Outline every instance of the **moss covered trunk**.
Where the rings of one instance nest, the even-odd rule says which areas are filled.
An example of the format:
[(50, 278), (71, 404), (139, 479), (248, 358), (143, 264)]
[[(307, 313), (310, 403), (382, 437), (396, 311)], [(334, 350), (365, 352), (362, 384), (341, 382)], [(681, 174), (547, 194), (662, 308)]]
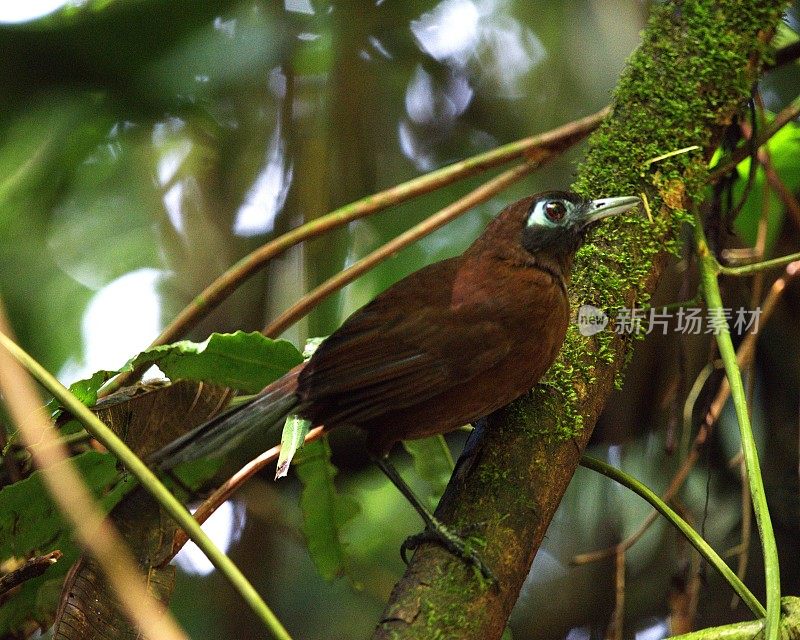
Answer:
[[(746, 103), (772, 33), (784, 7), (785, 1), (690, 0), (656, 3), (641, 46), (631, 58), (615, 93), (613, 114), (591, 140), (589, 153), (580, 167), (574, 190), (593, 197), (647, 193), (654, 221), (642, 214), (603, 224), (577, 256), (571, 289), (573, 310), (586, 303), (608, 310), (645, 303), (655, 288), (678, 235), (686, 202), (702, 199), (709, 158), (725, 128)], [(437, 516), (457, 530), (470, 531), (485, 545), (481, 555), (500, 580), (496, 588), (481, 582), (475, 572), (437, 546), (421, 546), (392, 595), (374, 638), (473, 638), (484, 640), (499, 638), (550, 521), (571, 478), (597, 418), (621, 374), (631, 348), (630, 340), (608, 329), (588, 339), (572, 325), (559, 359), (548, 374), (548, 384), (537, 387), (530, 395), (489, 418), (488, 426), (468, 462), (459, 466), (437, 510)], [(646, 165), (646, 161), (661, 154), (696, 144), (699, 149)], [(562, 602), (553, 606), (580, 607), (580, 603)]]

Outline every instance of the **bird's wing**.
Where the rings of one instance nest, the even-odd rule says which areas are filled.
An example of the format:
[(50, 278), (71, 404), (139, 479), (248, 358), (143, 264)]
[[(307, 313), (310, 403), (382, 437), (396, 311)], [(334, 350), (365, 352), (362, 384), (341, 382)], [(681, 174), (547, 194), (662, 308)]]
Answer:
[(450, 308), (450, 288), (446, 282), (431, 283), (431, 275), (451, 281), (458, 263), (450, 263), (445, 269), (440, 262), (436, 270), (425, 269), (402, 281), (357, 312), (321, 345), (300, 376), (298, 391), (304, 415), (315, 422), (333, 426), (346, 423), (361, 424), (386, 412), (411, 406), (440, 394), (500, 362), (513, 349), (513, 343), (500, 323), (493, 319), (489, 309), (479, 305), (467, 305), (456, 310)]

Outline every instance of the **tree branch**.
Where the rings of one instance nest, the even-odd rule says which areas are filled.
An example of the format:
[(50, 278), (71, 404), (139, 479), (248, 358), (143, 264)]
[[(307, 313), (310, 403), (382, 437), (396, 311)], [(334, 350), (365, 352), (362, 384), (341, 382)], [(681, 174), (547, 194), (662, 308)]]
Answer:
[[(616, 91), (613, 114), (591, 139), (589, 155), (580, 167), (575, 190), (594, 197), (646, 193), (654, 216), (652, 223), (641, 213), (604, 225), (577, 256), (571, 289), (573, 309), (586, 302), (609, 311), (646, 302), (655, 288), (670, 254), (677, 251), (676, 237), (685, 215), (685, 198), (701, 201), (709, 159), (723, 131), (749, 95), (769, 39), (786, 3), (778, 0), (762, 0), (744, 5), (734, 0), (677, 0), (656, 4), (640, 49), (633, 55)], [(496, 588), (481, 582), (470, 569), (436, 546), (422, 546), (395, 588), (374, 638), (499, 638), (545, 532), (578, 463), (599, 414), (620, 376), (631, 347), (629, 340), (608, 330), (586, 339), (572, 326), (558, 361), (548, 373), (548, 385), (539, 385), (529, 396), (490, 416), (485, 434), (460, 463), (435, 515), (456, 530), (475, 529), (485, 544), (481, 554), (500, 580)], [(649, 158), (697, 144), (701, 149), (645, 165)]]

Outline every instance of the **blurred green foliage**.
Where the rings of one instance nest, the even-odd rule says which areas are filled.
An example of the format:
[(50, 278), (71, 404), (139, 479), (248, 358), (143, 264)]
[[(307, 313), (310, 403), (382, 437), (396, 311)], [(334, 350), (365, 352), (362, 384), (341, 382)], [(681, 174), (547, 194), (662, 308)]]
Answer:
[[(795, 193), (800, 187), (800, 129), (796, 123), (790, 123), (776, 134), (767, 146), (771, 167), (789, 191)], [(753, 182), (735, 222), (736, 231), (744, 242), (755, 247), (758, 235), (758, 228), (764, 205), (764, 190), (767, 180), (765, 170), (759, 166), (754, 177)], [(766, 222), (765, 243), (767, 254), (772, 254), (784, 220), (785, 206), (773, 193), (769, 198)], [(734, 189), (734, 198), (737, 203), (744, 197), (752, 160), (748, 158), (737, 167), (739, 178)]]
[[(211, 280), (254, 247), (277, 234), (356, 199), (457, 159), (588, 114), (605, 105), (646, 17), (646, 6), (634, 0), (616, 3), (527, 0), (412, 0), (407, 2), (191, 0), (94, 0), (28, 23), (0, 26), (0, 293), (19, 339), (41, 362), (68, 382), (123, 365)], [(281, 484), (253, 481), (244, 495), (250, 514), (240, 543), (230, 551), (294, 634), (303, 639), (367, 636), (403, 567), (397, 551), (402, 540), (422, 526), (413, 511), (374, 469), (367, 468), (359, 439), (338, 433), (308, 452), (305, 482), (305, 525), (298, 505), (304, 487), (294, 474)], [(555, 637), (574, 627), (601, 630), (609, 611), (610, 565), (567, 568), (572, 554), (615, 542), (636, 528), (647, 509), (579, 473), (512, 620), (519, 637)], [(480, 183), (475, 177), (314, 240), (276, 260), (186, 337), (202, 342), (213, 331), (258, 330), (300, 294)], [(298, 346), (309, 336), (328, 334), (352, 311), (408, 272), (463, 250), (498, 209), (518, 196), (571, 183), (579, 149), (386, 262), (332, 298), (284, 336)], [(658, 390), (670, 382), (657, 377), (673, 354), (665, 349), (652, 358), (635, 360), (627, 389), (612, 403), (627, 409), (612, 420), (619, 441), (635, 440), (623, 449), (622, 465), (655, 486), (673, 469), (660, 440), (640, 431), (667, 422)], [(263, 631), (216, 575), (181, 577), (174, 599), (176, 615), (194, 638), (260, 637)], [(666, 615), (667, 581), (685, 559), (669, 534), (657, 528), (628, 557), (630, 628), (642, 628)], [(400, 467), (414, 489), (435, 503), (453, 464), (440, 439), (411, 443)], [(712, 476), (711, 541), (733, 545), (732, 530), (738, 521), (736, 484), (723, 465)], [(776, 170), (790, 189), (798, 188), (794, 126), (777, 137), (770, 148)], [(766, 79), (765, 100), (775, 112), (800, 89), (796, 64)], [(33, 609), (46, 613), (57, 595), (49, 570), (41, 600), (32, 582), (21, 595), (29, 608), (0, 607), (0, 621)], [(764, 177), (759, 173), (736, 227), (745, 242), (754, 242)], [(771, 198), (768, 247), (787, 245), (782, 207)], [(781, 383), (797, 373), (789, 331), (779, 334)], [(701, 515), (708, 485), (704, 474), (692, 475), (684, 500)], [(351, 580), (325, 583), (311, 565), (304, 535), (312, 542), (312, 558), (327, 578), (346, 570)], [(563, 602), (580, 601), (568, 614), (551, 603), (556, 588)], [(464, 434), (453, 434), (446, 444), (459, 451)], [(49, 504), (37, 489), (31, 509)], [(229, 470), (249, 456), (243, 450), (229, 462)], [(765, 424), (784, 424), (781, 413), (765, 418)], [(108, 458), (84, 453), (78, 464)], [(254, 392), (261, 386), (239, 363)], [(25, 543), (14, 554), (35, 548)]]

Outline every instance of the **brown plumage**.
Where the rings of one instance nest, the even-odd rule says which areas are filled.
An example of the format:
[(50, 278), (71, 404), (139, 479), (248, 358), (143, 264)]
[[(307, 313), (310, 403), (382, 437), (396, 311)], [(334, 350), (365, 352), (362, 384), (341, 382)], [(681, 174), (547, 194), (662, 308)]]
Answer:
[(268, 387), (251, 402), (219, 416), (155, 454), (152, 461), (164, 469), (196, 457), (224, 453), (253, 429), (270, 426), (291, 411), (330, 429), (347, 423), (366, 430), (371, 453), (383, 457), (397, 441), (446, 432), (493, 412), (531, 389), (553, 362), (564, 339), (570, 315), (566, 288), (574, 254), (582, 241), (588, 223), (630, 209), (640, 202), (635, 198), (613, 198), (589, 201), (567, 192), (544, 192), (521, 200), (505, 208), (461, 256), (430, 265), (401, 280), (351, 316), (319, 348), (307, 364), (296, 369)]
[[(503, 255), (489, 255), (478, 245), (462, 256), (441, 262), (413, 273), (352, 316), (320, 348), (298, 377), (299, 413), (313, 422), (332, 428), (342, 424), (355, 424), (368, 432), (368, 447), (374, 454), (385, 455), (397, 441), (447, 432), (494, 411), (531, 389), (555, 358), (568, 326), (569, 306), (561, 276), (521, 264), (515, 250)], [(508, 213), (517, 219), (519, 211), (511, 208)]]

